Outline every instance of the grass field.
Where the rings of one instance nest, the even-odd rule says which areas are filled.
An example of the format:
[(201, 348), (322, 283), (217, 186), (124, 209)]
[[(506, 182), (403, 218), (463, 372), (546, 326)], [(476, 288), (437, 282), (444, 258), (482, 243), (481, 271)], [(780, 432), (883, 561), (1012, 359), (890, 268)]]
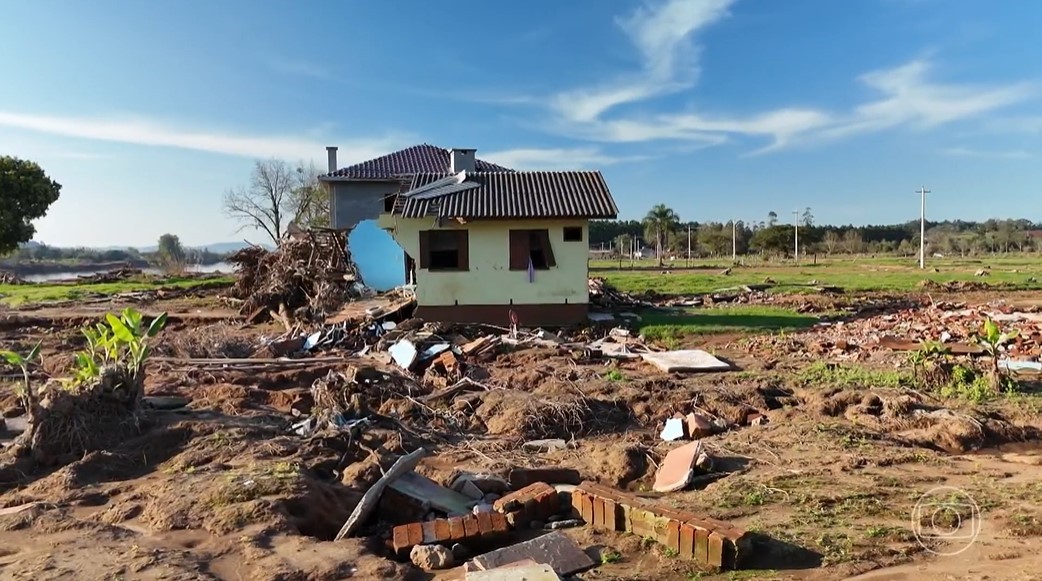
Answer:
[[(992, 285), (1002, 285), (1019, 290), (1042, 290), (1042, 257), (1035, 254), (972, 259), (929, 259), (926, 270), (919, 270), (913, 261), (891, 257), (873, 258), (819, 259), (815, 265), (807, 259), (799, 264), (749, 260), (745, 266), (733, 266), (729, 276), (720, 273), (731, 264), (729, 259), (691, 261), (691, 268), (685, 268), (685, 261), (678, 261), (666, 266), (667, 273), (651, 260), (638, 261), (639, 268), (630, 269), (628, 261), (620, 271), (618, 262), (591, 261), (591, 276), (602, 277), (622, 291), (633, 293), (648, 291), (674, 295), (703, 294), (734, 286), (764, 283), (768, 278), (775, 283), (770, 291), (794, 293), (809, 291), (813, 284), (835, 286), (851, 291), (915, 291), (925, 279), (939, 283), (958, 281), (974, 281)], [(976, 272), (986, 268), (989, 276), (977, 277)]]
[(163, 279), (130, 280), (108, 283), (70, 283), (7, 285), (0, 285), (0, 302), (12, 306), (52, 301), (73, 300), (90, 296), (102, 296), (127, 292), (151, 290), (162, 288), (193, 288), (221, 286), (233, 283), (234, 279), (230, 277), (207, 278), (183, 277), (174, 277)]
[(669, 343), (687, 335), (724, 333), (750, 333), (771, 331), (804, 329), (812, 326), (820, 320), (815, 316), (797, 313), (791, 310), (776, 307), (735, 305), (731, 307), (709, 309), (693, 308), (676, 309), (671, 311), (647, 310), (640, 312), (641, 320), (639, 326), (640, 333), (650, 340)]

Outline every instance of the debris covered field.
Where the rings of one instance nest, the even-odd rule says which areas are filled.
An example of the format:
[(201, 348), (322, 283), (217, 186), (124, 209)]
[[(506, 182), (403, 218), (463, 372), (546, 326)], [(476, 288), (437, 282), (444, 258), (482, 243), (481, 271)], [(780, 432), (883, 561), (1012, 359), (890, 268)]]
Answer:
[(511, 565), (531, 579), (939, 579), (956, 577), (1015, 579), (1042, 564), (1036, 547), (1042, 534), (1042, 403), (1037, 377), (1042, 346), (1042, 301), (1036, 291), (996, 290), (984, 283), (926, 284), (906, 293), (823, 288), (815, 294), (768, 293), (754, 285), (695, 295), (625, 293), (597, 278), (590, 281), (595, 314), (587, 327), (551, 330), (442, 325), (410, 318), (414, 300), (406, 288), (379, 295), (363, 287), (341, 245), (313, 239), (288, 241), (280, 251), (247, 250), (237, 256), (239, 283), (193, 285), (89, 299), (0, 305), (0, 351), (7, 351), (0, 395), (0, 577), (19, 579), (494, 579), (488, 573)]

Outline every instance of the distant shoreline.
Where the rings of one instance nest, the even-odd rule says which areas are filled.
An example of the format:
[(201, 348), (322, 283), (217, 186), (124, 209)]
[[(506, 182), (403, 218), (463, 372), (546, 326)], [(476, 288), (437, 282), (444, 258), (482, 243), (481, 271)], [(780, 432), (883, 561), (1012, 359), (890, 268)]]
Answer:
[(81, 262), (73, 263), (51, 262), (26, 262), (12, 263), (0, 262), (0, 270), (11, 272), (18, 276), (37, 275), (57, 273), (78, 273), (117, 270), (122, 268), (145, 269), (151, 266), (146, 260), (132, 260), (130, 261), (102, 262)]

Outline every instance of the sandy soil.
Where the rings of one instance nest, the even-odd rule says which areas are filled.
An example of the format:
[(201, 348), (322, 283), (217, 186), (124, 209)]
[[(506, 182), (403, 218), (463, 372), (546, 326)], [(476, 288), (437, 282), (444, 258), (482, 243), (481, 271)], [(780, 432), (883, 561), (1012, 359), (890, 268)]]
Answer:
[[(904, 388), (808, 383), (800, 374), (809, 361), (781, 351), (769, 360), (732, 335), (689, 340), (738, 365), (740, 372), (670, 376), (642, 363), (589, 360), (539, 347), (505, 352), (472, 364), (474, 376), (494, 389), (425, 404), (416, 401), (418, 382), (391, 368), (384, 353), (361, 357), (326, 352), (320, 363), (302, 366), (204, 367), (157, 360), (148, 364), (147, 393), (187, 398), (186, 409), (150, 412), (141, 433), (54, 467), (0, 461), (0, 549), (0, 579), (370, 579), (435, 577), (389, 557), (386, 526), (371, 525), (360, 538), (330, 541), (364, 492), (396, 455), (423, 445), (436, 452), (418, 471), (443, 483), (459, 469), (504, 472), (515, 466), (568, 466), (589, 478), (630, 491), (649, 493), (656, 467), (671, 446), (657, 439), (663, 421), (677, 412), (697, 411), (726, 420), (734, 428), (705, 440), (724, 476), (700, 488), (662, 497), (661, 502), (738, 524), (759, 535), (753, 572), (706, 572), (634, 537), (580, 529), (568, 531), (593, 551), (615, 549), (623, 558), (582, 575), (582, 579), (1035, 579), (1042, 568), (1042, 452), (1039, 396), (1023, 394), (977, 406)], [(177, 312), (154, 352), (165, 357), (251, 357), (261, 338), (280, 335), (280, 326), (243, 327), (222, 305), (197, 300), (134, 306), (142, 310)], [(312, 405), (309, 388), (316, 379), (350, 367), (368, 380), (363, 405), (389, 419), (355, 439), (324, 435), (304, 438), (288, 429)], [(59, 375), (82, 343), (77, 326), (100, 309), (0, 312), (0, 348), (25, 349), (42, 339), (45, 373)], [(918, 502), (922, 513), (962, 516), (961, 534), (939, 540), (950, 528), (912, 523)], [(521, 441), (546, 437), (574, 438), (575, 448), (546, 454), (521, 452)], [(884, 371), (905, 364), (904, 356), (880, 352), (860, 363)], [(12, 390), (4, 389), (0, 407), (8, 417), (18, 412)], [(747, 425), (752, 412), (768, 416), (766, 425)], [(960, 300), (989, 301), (996, 297), (977, 292)], [(458, 572), (441, 572), (436, 578), (459, 578)]]

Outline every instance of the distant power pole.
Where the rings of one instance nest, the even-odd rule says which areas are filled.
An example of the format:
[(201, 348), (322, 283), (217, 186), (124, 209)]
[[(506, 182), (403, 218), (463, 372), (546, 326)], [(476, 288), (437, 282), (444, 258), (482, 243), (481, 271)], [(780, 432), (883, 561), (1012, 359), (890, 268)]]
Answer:
[(691, 252), (691, 227), (689, 223), (687, 230), (687, 262), (686, 266), (690, 268)]
[(799, 217), (800, 213), (799, 210), (793, 211), (794, 217), (794, 251), (795, 261), (798, 265), (799, 255), (798, 232)]
[(919, 269), (925, 269), (925, 195), (931, 192), (923, 186), (916, 193), (920, 194), (921, 198), (920, 242), (919, 261)]
[(732, 218), (732, 263), (737, 263), (737, 256), (736, 233), (736, 220)]

